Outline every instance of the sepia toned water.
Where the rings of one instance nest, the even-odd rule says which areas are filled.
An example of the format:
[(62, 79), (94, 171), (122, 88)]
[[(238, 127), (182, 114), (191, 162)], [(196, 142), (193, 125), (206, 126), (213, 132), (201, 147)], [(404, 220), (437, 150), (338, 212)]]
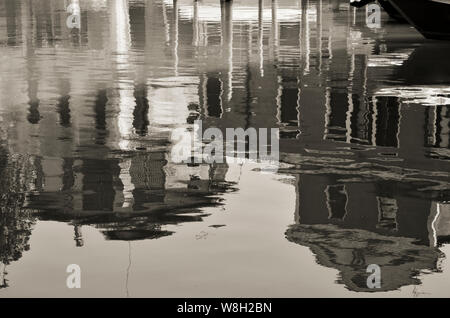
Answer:
[[(311, 297), (400, 297), (450, 296), (450, 174), (449, 124), (450, 120), (450, 42), (427, 41), (409, 25), (394, 22), (383, 11), (380, 29), (367, 28), (364, 9), (352, 9), (345, 0), (238, 0), (222, 4), (217, 0), (0, 0), (0, 297)], [(202, 120), (203, 128), (279, 128), (280, 160), (278, 172), (267, 173), (256, 162), (183, 164), (172, 162), (170, 154), (175, 142), (170, 137), (175, 128), (191, 129), (195, 120)], [(72, 263), (81, 267), (81, 289), (68, 289), (66, 267)], [(370, 263), (381, 268), (381, 289), (370, 289), (366, 283)], [(80, 5), (80, 28), (67, 27), (68, 5)]]

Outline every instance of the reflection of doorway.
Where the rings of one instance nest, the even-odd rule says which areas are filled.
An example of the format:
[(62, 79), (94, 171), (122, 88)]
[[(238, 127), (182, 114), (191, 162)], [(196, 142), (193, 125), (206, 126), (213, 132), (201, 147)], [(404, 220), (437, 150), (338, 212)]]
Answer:
[(345, 185), (330, 185), (325, 189), (326, 199), (326, 203), (329, 213), (329, 219), (333, 219), (344, 220), (345, 216), (347, 213), (347, 207), (348, 197)]

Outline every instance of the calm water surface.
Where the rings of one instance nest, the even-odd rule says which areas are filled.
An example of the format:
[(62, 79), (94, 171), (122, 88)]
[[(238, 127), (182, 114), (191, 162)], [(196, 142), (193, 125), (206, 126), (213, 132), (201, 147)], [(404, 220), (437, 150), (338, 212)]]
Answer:
[[(450, 158), (449, 135), (450, 109), (450, 43), (426, 41), (411, 27), (391, 21), (383, 12), (381, 29), (368, 29), (364, 10), (349, 8), (348, 1), (328, 0), (239, 0), (222, 5), (216, 0), (85, 0), (0, 0), (0, 297), (29, 296), (89, 297), (94, 296), (138, 297), (145, 296), (405, 296), (409, 297), (450, 296), (450, 265), (446, 256), (450, 251)], [(262, 173), (258, 163), (174, 164), (169, 157), (174, 144), (170, 136), (175, 128), (191, 129), (195, 119), (202, 119), (204, 128), (280, 128), (280, 169), (275, 173)], [(66, 288), (66, 266), (79, 263), (82, 270), (82, 289)], [(381, 289), (367, 289), (367, 265), (378, 264), (383, 272)], [(66, 27), (67, 5), (80, 4), (80, 29)]]

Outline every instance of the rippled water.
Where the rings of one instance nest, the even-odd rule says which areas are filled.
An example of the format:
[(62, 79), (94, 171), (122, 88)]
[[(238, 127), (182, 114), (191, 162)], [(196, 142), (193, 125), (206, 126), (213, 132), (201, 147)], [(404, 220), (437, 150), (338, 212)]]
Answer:
[[(449, 139), (450, 101), (450, 43), (426, 41), (412, 27), (392, 21), (383, 12), (381, 29), (367, 28), (364, 9), (349, 8), (348, 1), (328, 0), (254, 0), (220, 4), (218, 0), (105, 0), (79, 1), (81, 12), (80, 29), (66, 27), (67, 6), (78, 1), (44, 0), (0, 0), (0, 296), (362, 296), (449, 296), (450, 269), (446, 256), (450, 251), (450, 154)], [(190, 129), (195, 119), (202, 119), (203, 128), (280, 128), (280, 168), (277, 173), (262, 173), (257, 163), (174, 164), (170, 159), (174, 128)], [(66, 266), (78, 263), (82, 270), (82, 289), (66, 288)], [(382, 269), (382, 288), (368, 289), (366, 267), (377, 263)]]

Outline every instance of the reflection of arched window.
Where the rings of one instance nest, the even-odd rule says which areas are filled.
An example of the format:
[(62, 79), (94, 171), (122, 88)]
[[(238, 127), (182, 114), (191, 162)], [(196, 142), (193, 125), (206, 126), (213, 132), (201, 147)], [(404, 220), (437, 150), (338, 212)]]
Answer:
[(326, 202), (329, 213), (329, 219), (336, 219), (343, 220), (347, 212), (346, 207), (347, 209), (348, 196), (346, 190), (345, 185), (329, 185), (325, 190), (326, 198)]

